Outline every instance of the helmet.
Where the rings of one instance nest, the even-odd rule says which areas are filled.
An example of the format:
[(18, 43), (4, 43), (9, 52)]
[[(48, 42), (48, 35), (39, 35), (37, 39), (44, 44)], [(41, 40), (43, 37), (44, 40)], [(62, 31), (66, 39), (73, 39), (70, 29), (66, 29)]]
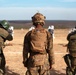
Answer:
[(0, 23), (4, 29), (5, 28), (7, 31), (9, 27), (10, 26), (8, 22), (9, 21), (4, 20), (3, 19)]
[(41, 22), (45, 23), (44, 22), (45, 18), (45, 16), (44, 16), (40, 13), (36, 13), (32, 18), (32, 22), (36, 23)]

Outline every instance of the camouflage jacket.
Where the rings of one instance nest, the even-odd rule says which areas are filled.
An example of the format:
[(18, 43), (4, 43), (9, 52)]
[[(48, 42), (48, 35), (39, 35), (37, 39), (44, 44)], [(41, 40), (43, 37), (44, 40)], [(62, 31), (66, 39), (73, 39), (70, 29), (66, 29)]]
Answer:
[(69, 33), (67, 37), (68, 43), (67, 47), (69, 54), (70, 54), (74, 57), (76, 57), (76, 31)]
[(5, 41), (8, 40), (9, 41), (13, 40), (13, 37), (7, 32), (9, 31), (4, 30), (6, 29), (0, 28), (0, 49), (2, 49), (2, 45), (3, 46)]
[[(28, 54), (31, 53), (30, 44), (31, 37), (30, 39), (30, 37), (31, 31), (30, 31), (25, 35), (24, 39), (23, 50), (23, 61), (25, 61), (26, 62), (28, 58)], [(50, 64), (54, 64), (55, 60), (54, 62), (54, 58), (53, 45), (53, 41), (52, 34), (51, 36), (49, 32), (47, 32), (47, 51), (49, 58), (48, 59)]]

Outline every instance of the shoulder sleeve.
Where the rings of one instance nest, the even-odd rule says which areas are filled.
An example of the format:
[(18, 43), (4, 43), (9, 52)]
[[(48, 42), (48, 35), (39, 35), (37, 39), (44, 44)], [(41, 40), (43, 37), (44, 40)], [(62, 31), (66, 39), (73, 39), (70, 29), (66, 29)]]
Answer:
[(53, 39), (52, 35), (48, 32), (47, 33), (47, 49), (49, 50), (53, 49)]
[(73, 31), (71, 34), (70, 32), (67, 36), (67, 40), (69, 41), (71, 35), (75, 34)]
[(1, 37), (6, 38), (9, 34), (5, 29), (1, 28), (0, 29), (0, 35)]
[(28, 54), (30, 49), (30, 45), (29, 40), (30, 42), (30, 37), (31, 31), (30, 31), (24, 36), (23, 49), (23, 61), (26, 61), (28, 58)]
[(53, 44), (53, 39), (52, 35), (48, 32), (47, 33), (47, 42), (48, 40), (47, 45), (47, 50), (49, 58), (49, 60), (50, 64), (54, 64), (55, 60), (54, 61), (54, 57)]
[(9, 31), (4, 30), (6, 29), (0, 28), (0, 36), (5, 40), (9, 40), (9, 41), (13, 39), (13, 37), (7, 32)]

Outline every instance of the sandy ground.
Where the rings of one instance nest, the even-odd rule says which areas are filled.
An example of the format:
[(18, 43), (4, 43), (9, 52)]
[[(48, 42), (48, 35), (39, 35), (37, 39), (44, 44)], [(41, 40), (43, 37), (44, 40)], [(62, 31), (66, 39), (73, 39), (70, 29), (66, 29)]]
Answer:
[[(22, 61), (22, 55), (23, 43), (24, 37), (26, 33), (28, 30), (14, 30), (14, 40), (9, 43), (12, 43), (12, 46), (7, 46), (4, 48), (4, 52), (6, 59), (6, 69), (7, 75), (24, 75), (26, 70), (27, 69), (23, 66)], [(67, 44), (67, 42), (66, 38), (68, 34), (68, 31), (70, 30), (66, 29), (55, 29), (55, 35), (54, 44), (53, 48), (55, 57), (55, 64), (53, 65), (53, 69), (51, 71), (51, 75), (65, 75), (65, 71), (66, 65), (63, 59), (63, 57), (67, 52), (66, 51), (67, 49), (65, 45)]]

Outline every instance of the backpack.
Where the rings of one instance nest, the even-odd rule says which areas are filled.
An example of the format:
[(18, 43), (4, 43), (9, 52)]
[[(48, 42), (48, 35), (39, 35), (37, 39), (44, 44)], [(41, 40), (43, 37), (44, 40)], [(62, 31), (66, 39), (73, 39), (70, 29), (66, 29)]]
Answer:
[(39, 30), (35, 29), (33, 29), (31, 33), (31, 43), (30, 41), (31, 45), (31, 48), (32, 52), (37, 52), (42, 53), (46, 52), (47, 44), (47, 31), (44, 29)]

